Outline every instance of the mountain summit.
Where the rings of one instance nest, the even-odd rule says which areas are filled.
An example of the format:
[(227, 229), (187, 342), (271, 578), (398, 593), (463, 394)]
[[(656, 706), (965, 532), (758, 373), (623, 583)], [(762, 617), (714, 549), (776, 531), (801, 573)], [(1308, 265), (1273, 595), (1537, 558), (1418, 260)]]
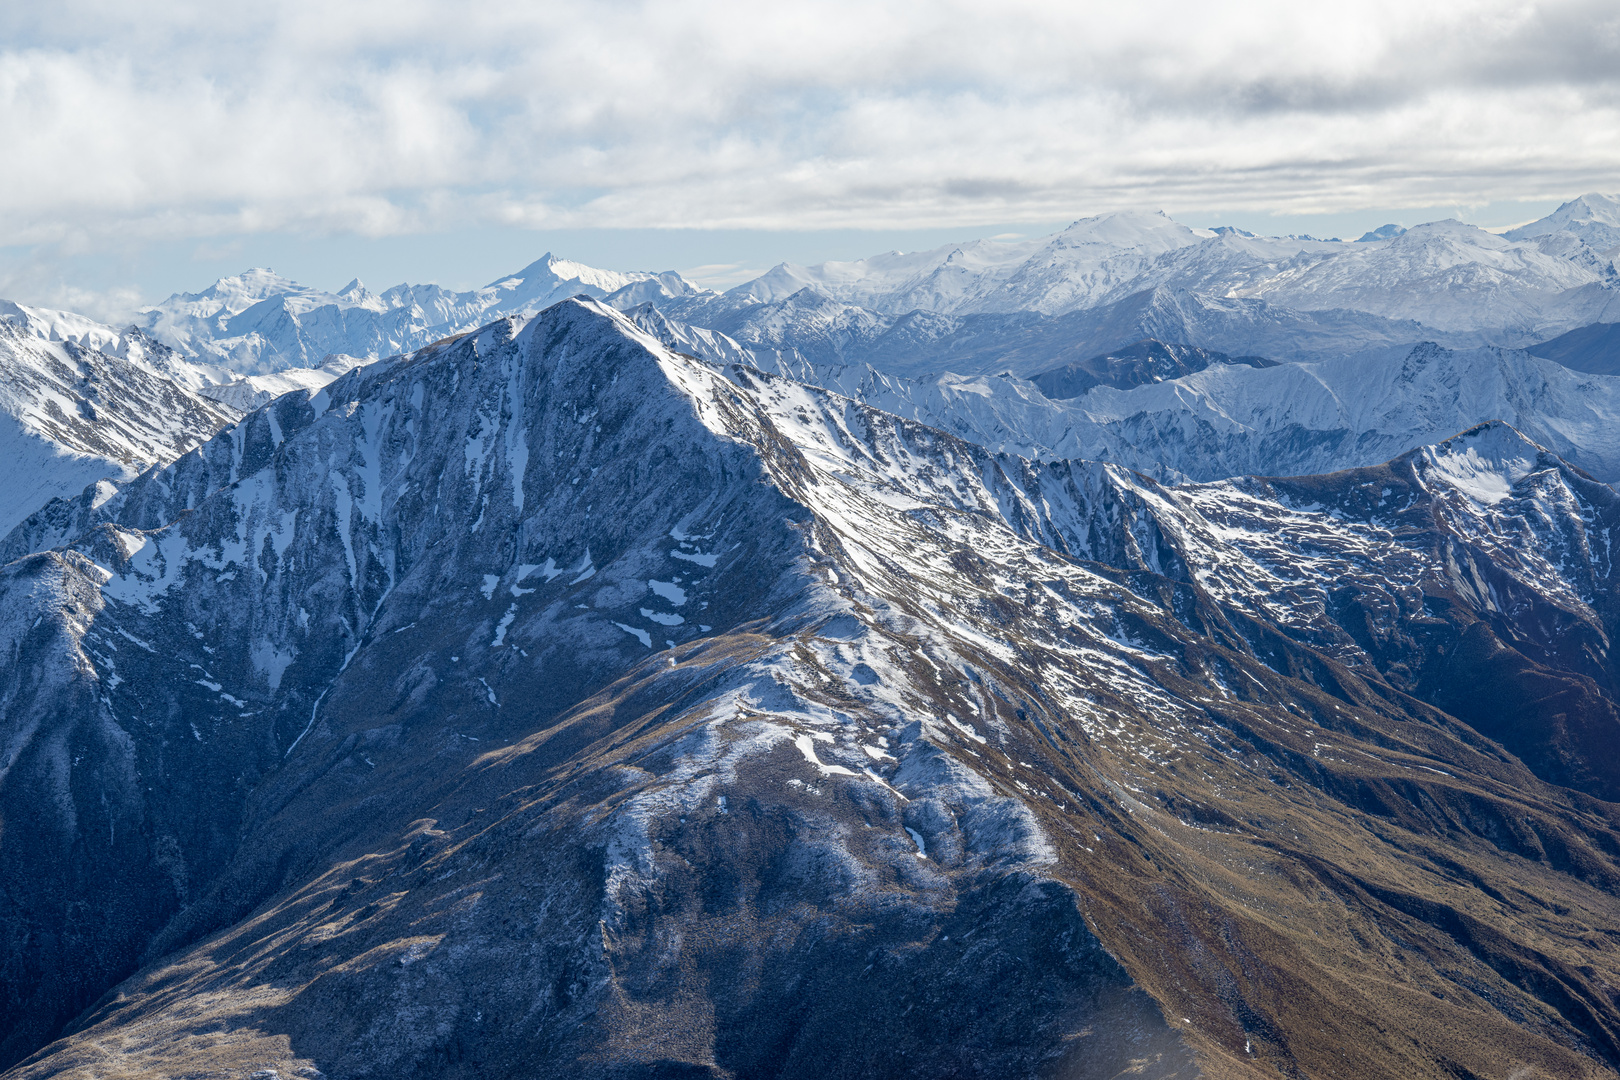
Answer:
[(1612, 559), (1603, 538), (1620, 524), (1620, 497), (1507, 426), (1492, 422), (1371, 469), (1169, 488), (1113, 464), (1004, 455), (792, 379), (672, 352), (609, 305), (572, 299), (276, 399), (188, 455), (109, 494), (55, 503), (11, 535), (0, 585), (4, 746), (0, 840), (0, 917), (37, 932), (5, 942), (4, 1052), (18, 1077), (99, 1075), (111, 1045), (130, 1075), (422, 1076), (1257, 1075), (1452, 1077), (1521, 1069), (1567, 1078), (1612, 1075), (1620, 1060), (1612, 993), (1620, 973), (1602, 933), (1620, 878)]

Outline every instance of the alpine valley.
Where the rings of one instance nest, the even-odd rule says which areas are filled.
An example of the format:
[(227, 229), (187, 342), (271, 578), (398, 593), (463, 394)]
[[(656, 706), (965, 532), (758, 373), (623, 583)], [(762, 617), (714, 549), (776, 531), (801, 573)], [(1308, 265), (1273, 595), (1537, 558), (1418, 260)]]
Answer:
[(603, 271), (550, 256), (476, 291), (415, 286), (322, 293), (258, 269), (158, 304), (120, 328), (37, 307), (0, 306), (0, 638), (0, 1071), (11, 1078), (571, 1078), (1050, 1077), (1068, 1080), (1499, 1080), (1620, 1078), (1620, 528), (1620, 198), (1589, 194), (1502, 236), (1449, 220), (1342, 241), (1194, 229), (1149, 212), (1087, 218), (1055, 236), (774, 270), (722, 294), (666, 273)]

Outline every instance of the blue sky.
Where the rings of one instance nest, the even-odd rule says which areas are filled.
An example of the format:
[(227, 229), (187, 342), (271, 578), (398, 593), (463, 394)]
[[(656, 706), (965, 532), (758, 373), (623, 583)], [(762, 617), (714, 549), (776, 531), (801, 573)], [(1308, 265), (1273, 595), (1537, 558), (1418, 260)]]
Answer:
[(0, 139), (10, 162), (0, 180), (0, 296), (112, 317), (134, 306), (257, 264), (329, 289), (357, 275), (373, 286), (426, 280), (479, 285), (550, 250), (600, 266), (680, 270), (719, 286), (781, 261), (814, 262), (1007, 233), (1041, 235), (1081, 216), (1128, 207), (1163, 209), (1186, 224), (1348, 236), (1380, 224), (1454, 217), (1497, 228), (1533, 218), (1586, 190), (1620, 191), (1620, 13), (1612, 3), (1411, 2), (1075, 3), (870, 0), (773, 6), (700, 0), (682, 4), (405, 0), (272, 0), (238, 10), (187, 0), (34, 0), (0, 7)]

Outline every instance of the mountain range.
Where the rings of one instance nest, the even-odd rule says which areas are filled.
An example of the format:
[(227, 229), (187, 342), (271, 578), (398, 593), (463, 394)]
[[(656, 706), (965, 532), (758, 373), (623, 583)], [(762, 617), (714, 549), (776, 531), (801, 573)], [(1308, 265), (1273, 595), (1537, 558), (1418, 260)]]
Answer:
[(0, 1069), (9, 1077), (730, 1077), (866, 1076), (1318, 1078), (1620, 1077), (1620, 674), (1614, 530), (1620, 529), (1613, 314), (1620, 203), (1589, 195), (1502, 237), (1447, 221), (1350, 243), (1190, 229), (1152, 213), (1090, 218), (1053, 237), (775, 271), (723, 294), (666, 273), (612, 274), (549, 257), (484, 289), (317, 293), (259, 270), (165, 302), (122, 330), (31, 307), (0, 310), (4, 436), (30, 454), (0, 490), (0, 835)]
[(518, 272), (471, 291), (402, 284), (375, 295), (356, 280), (334, 295), (299, 285), (262, 269), (219, 281), (201, 293), (178, 294), (139, 314), (135, 324), (155, 338), (237, 374), (265, 374), (291, 367), (318, 367), (329, 353), (372, 358), (408, 351), (506, 315), (532, 313), (571, 295), (589, 295), (622, 310), (650, 302), (674, 319), (727, 333), (748, 347), (794, 348), (813, 361), (863, 361), (880, 354), (891, 364), (935, 363), (961, 374), (980, 374), (999, 362), (994, 353), (1025, 350), (1031, 362), (1048, 365), (1063, 348), (1083, 350), (1079, 360), (1145, 337), (1289, 360), (1426, 340), (1453, 346), (1527, 346), (1594, 323), (1620, 322), (1615, 258), (1620, 252), (1620, 200), (1594, 193), (1565, 204), (1550, 216), (1500, 236), (1456, 221), (1428, 223), (1375, 241), (1350, 243), (1188, 228), (1159, 213), (1124, 212), (1080, 220), (1054, 236), (1016, 241), (980, 241), (808, 267), (785, 263), (722, 294), (700, 288), (674, 272), (607, 272), (548, 255)]

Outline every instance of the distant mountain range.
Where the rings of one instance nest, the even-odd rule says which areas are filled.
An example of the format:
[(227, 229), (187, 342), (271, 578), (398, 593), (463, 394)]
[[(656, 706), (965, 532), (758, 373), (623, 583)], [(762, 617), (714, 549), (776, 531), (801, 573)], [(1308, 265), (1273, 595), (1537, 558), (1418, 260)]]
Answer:
[(1430, 341), (1454, 347), (1533, 345), (1589, 324), (1619, 322), (1620, 201), (1594, 193), (1568, 203), (1546, 218), (1501, 236), (1455, 221), (1436, 222), (1354, 243), (1254, 236), (1237, 230), (1194, 230), (1159, 214), (1128, 212), (1085, 219), (1050, 237), (1008, 242), (987, 240), (806, 267), (786, 263), (722, 294), (700, 288), (674, 272), (606, 272), (549, 255), (480, 289), (459, 293), (436, 286), (399, 285), (376, 295), (355, 280), (335, 295), (319, 292), (259, 269), (221, 280), (199, 294), (178, 294), (143, 312), (137, 326), (180, 351), (239, 375), (266, 374), (292, 367), (319, 367), (330, 353), (369, 359), (404, 352), (507, 315), (531, 314), (569, 296), (588, 295), (623, 310), (648, 302), (680, 321), (726, 333), (747, 347), (794, 349), (813, 362), (885, 362), (891, 372), (929, 370), (981, 375), (999, 363), (1028, 374), (1147, 338), (1284, 360), (1323, 358), (1365, 348)]
[(399, 285), (376, 295), (356, 279), (335, 294), (320, 292), (259, 268), (218, 281), (202, 292), (178, 294), (143, 312), (136, 326), (181, 351), (237, 375), (267, 375), (292, 367), (319, 367), (330, 353), (372, 359), (413, 350), (441, 337), (471, 329), (503, 316), (531, 314), (573, 295), (612, 296), (622, 305), (665, 300), (699, 291), (677, 274), (625, 273), (597, 269), (549, 255), (480, 289), (460, 293), (434, 285)]

